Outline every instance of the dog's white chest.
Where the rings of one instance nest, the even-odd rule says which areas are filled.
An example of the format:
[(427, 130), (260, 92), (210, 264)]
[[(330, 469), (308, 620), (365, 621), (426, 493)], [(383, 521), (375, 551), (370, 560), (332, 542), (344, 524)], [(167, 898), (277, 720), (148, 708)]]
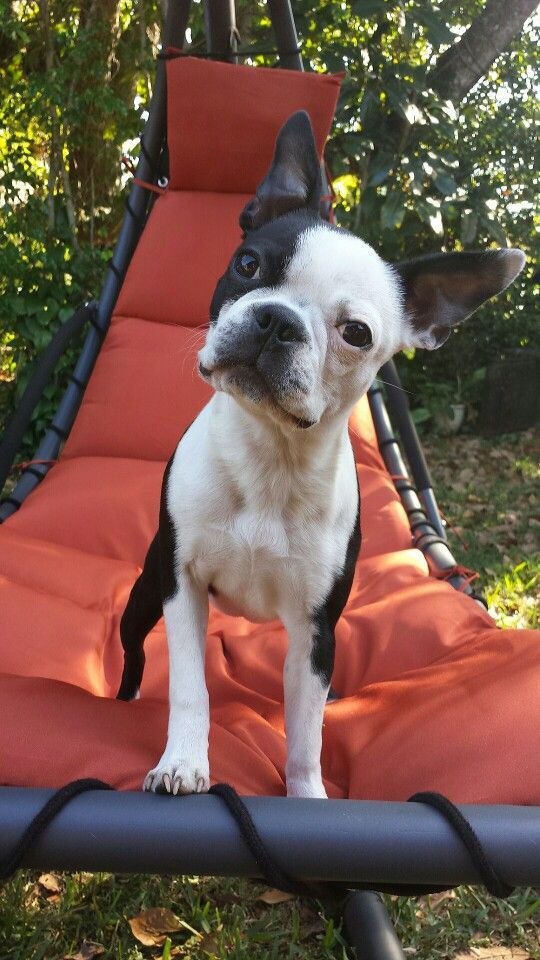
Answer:
[(295, 475), (285, 470), (272, 449), (256, 459), (248, 454), (248, 438), (233, 430), (218, 429), (221, 408), (215, 396), (180, 445), (173, 461), (169, 484), (168, 507), (176, 529), (178, 567), (187, 567), (197, 583), (207, 588), (212, 602), (226, 612), (256, 621), (283, 619), (284, 612), (296, 609), (315, 609), (325, 600), (343, 563), (357, 508), (356, 476), (352, 451), (347, 440), (332, 459), (327, 473), (321, 470)]
[(210, 599), (217, 608), (231, 615), (242, 615), (253, 621), (264, 621), (278, 617), (291, 564), (291, 544), (290, 537), (281, 518), (265, 513), (255, 514), (248, 510), (242, 511), (228, 522), (214, 525), (202, 533), (194, 547), (194, 560), (192, 565), (197, 579), (209, 584)]

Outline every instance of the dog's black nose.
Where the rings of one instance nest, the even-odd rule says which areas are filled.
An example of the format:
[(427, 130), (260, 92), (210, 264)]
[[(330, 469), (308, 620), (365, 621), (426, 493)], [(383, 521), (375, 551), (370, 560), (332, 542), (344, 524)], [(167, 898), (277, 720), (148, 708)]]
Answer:
[(295, 343), (307, 343), (309, 339), (305, 326), (295, 312), (284, 304), (275, 303), (273, 304), (263, 303), (253, 306), (253, 322), (254, 332), (258, 339), (264, 343), (272, 339), (282, 344)]

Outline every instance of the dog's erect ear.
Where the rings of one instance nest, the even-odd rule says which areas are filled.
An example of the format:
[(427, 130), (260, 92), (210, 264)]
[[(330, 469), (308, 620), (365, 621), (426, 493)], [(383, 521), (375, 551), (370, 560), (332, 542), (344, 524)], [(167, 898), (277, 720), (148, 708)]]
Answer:
[(410, 321), (413, 335), (411, 345), (434, 349), (442, 345), (448, 338), (453, 327), (466, 319), (483, 303), (505, 289), (515, 278), (524, 266), (525, 256), (521, 250), (512, 248), (475, 252), (464, 252), (429, 255), (397, 265), (404, 289), (405, 311)]
[(273, 161), (267, 174), (257, 189), (255, 197), (247, 204), (240, 216), (240, 225), (244, 232), (255, 229), (284, 214), (302, 208), (308, 208), (318, 211), (322, 192), (322, 181), (320, 165), (309, 115), (304, 111), (298, 111), (289, 118), (282, 127), (277, 137)]

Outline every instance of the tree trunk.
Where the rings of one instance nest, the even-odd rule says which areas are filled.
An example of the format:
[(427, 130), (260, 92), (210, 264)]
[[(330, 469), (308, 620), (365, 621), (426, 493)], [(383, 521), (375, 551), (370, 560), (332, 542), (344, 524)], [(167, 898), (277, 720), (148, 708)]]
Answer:
[(488, 0), (484, 9), (475, 19), (459, 41), (445, 51), (440, 57), (431, 73), (431, 86), (443, 98), (459, 104), (511, 42), (521, 31), (525, 22), (538, 7), (538, 0)]

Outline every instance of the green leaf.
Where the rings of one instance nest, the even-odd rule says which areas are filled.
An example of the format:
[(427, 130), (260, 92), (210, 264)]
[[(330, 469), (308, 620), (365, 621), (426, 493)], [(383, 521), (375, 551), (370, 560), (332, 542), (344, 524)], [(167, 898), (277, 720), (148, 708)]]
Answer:
[(394, 162), (394, 157), (392, 154), (384, 152), (379, 154), (375, 157), (371, 167), (371, 174), (368, 181), (368, 186), (378, 186), (385, 181), (393, 166)]
[(388, 0), (353, 0), (351, 7), (358, 16), (366, 19), (370, 19), (376, 17), (388, 7)]
[(427, 408), (423, 407), (412, 409), (411, 416), (415, 424), (420, 424), (425, 422), (431, 418), (431, 413)]
[(385, 201), (381, 209), (381, 227), (383, 230), (388, 229), (400, 228), (404, 218), (406, 210), (403, 193), (390, 192), (387, 196)]
[(437, 173), (433, 178), (433, 182), (435, 186), (443, 196), (449, 196), (455, 194), (457, 190), (457, 183), (451, 175), (443, 173)]
[(473, 242), (477, 233), (478, 221), (478, 214), (472, 210), (466, 210), (461, 217), (460, 234), (460, 238), (463, 245), (467, 245)]
[(441, 15), (427, 9), (422, 9), (417, 12), (418, 21), (426, 28), (430, 42), (435, 46), (439, 46), (449, 44), (455, 40), (455, 36), (445, 22)]
[(491, 237), (502, 246), (507, 246), (507, 240), (505, 232), (502, 227), (498, 222), (487, 217), (483, 217), (482, 221), (485, 225)]

